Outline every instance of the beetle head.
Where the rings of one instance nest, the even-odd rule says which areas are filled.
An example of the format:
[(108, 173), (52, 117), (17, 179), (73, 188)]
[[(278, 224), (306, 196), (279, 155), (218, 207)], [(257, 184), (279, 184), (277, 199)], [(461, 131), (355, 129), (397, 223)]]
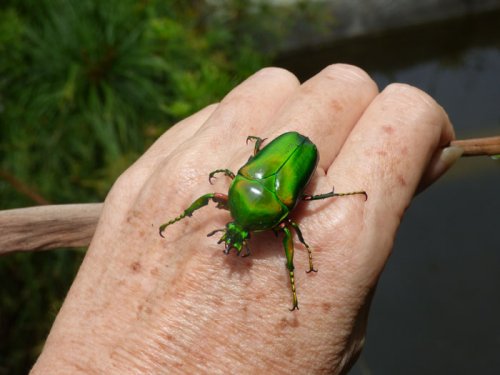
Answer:
[(225, 229), (219, 229), (212, 232), (207, 235), (211, 236), (217, 232), (224, 232), (223, 236), (219, 239), (218, 243), (225, 242), (225, 248), (224, 253), (228, 254), (233, 247), (237, 252), (237, 255), (240, 255), (243, 246), (247, 247), (245, 256), (249, 255), (248, 240), (250, 235), (248, 231), (244, 230), (241, 226), (234, 222), (231, 222), (227, 224)]

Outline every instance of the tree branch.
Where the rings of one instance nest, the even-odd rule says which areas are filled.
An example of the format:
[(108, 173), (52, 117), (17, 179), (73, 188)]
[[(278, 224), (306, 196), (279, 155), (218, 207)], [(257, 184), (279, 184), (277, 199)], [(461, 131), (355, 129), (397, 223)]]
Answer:
[(80, 204), (58, 205), (41, 206), (0, 211), (0, 255), (14, 251), (42, 250), (63, 247), (77, 247), (88, 246), (93, 235), (102, 209), (103, 203), (96, 203), (92, 204)]
[[(93, 235), (103, 207), (102, 203), (88, 204), (54, 205), (24, 208), (0, 211), (0, 255), (15, 251), (42, 250), (61, 247), (77, 247), (88, 246)], [(464, 156), (495, 155), (500, 154), (500, 136), (493, 137), (452, 141), (449, 145), (464, 148)]]
[(464, 152), (462, 156), (476, 156), (487, 155), (491, 156), (500, 154), (500, 136), (493, 137), (479, 138), (473, 139), (459, 140), (455, 140), (450, 143), (450, 146), (454, 146), (462, 148)]

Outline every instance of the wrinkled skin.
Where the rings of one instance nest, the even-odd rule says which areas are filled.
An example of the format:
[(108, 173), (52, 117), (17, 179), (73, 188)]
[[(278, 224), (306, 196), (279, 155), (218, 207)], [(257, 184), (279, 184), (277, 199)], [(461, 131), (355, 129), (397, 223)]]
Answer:
[[(398, 226), (417, 189), (430, 184), (452, 164), (450, 154), (439, 151), (453, 138), (453, 130), (444, 111), (425, 93), (405, 85), (390, 85), (380, 93), (372, 80), (359, 68), (343, 65), (332, 65), (301, 85), (293, 75), (281, 69), (266, 69), (257, 73), (230, 92), (222, 102), (208, 107), (173, 127), (118, 179), (106, 200), (103, 214), (85, 260), (52, 329), (43, 352), (33, 370), (33, 374), (84, 373), (126, 374), (131, 373), (261, 373), (284, 374), (345, 373), (362, 346), (369, 303), (381, 271), (390, 253)], [(209, 189), (226, 192), (230, 182), (225, 178), (216, 179), (212, 187), (208, 184), (207, 173), (222, 166), (235, 171), (248, 160), (249, 149), (241, 146), (249, 133), (271, 139), (290, 129), (305, 134), (317, 145), (321, 159), (306, 193), (312, 194), (331, 190), (348, 191), (354, 187), (367, 191), (369, 200), (356, 196), (299, 204), (293, 214), (312, 249), (318, 273), (305, 274), (308, 264), (307, 251), (298, 243), (295, 252), (296, 282), (300, 292), (301, 310), (288, 312), (289, 294), (282, 245), (271, 233), (259, 233), (252, 237), (252, 256), (244, 258), (222, 254), (221, 247), (205, 235), (214, 228), (222, 227), (230, 220), (227, 211), (206, 207), (196, 212), (193, 217), (171, 226), (165, 239), (158, 235), (158, 226)]]

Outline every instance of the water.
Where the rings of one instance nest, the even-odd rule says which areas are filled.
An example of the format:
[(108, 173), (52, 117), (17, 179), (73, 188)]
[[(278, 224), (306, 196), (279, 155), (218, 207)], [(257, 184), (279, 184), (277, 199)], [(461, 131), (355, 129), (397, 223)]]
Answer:
[[(414, 200), (400, 228), (393, 253), (381, 278), (372, 306), (365, 349), (350, 375), (405, 374), (500, 374), (500, 228), (500, 162), (482, 156), (460, 160), (446, 176)], [(277, 62), (305, 79), (331, 62), (340, 61), (359, 65), (369, 72), (381, 88), (394, 81), (409, 83), (429, 93), (448, 111), (459, 138), (500, 135), (500, 26), (500, 12), (486, 15), (440, 23), (347, 41), (319, 50), (284, 57)]]

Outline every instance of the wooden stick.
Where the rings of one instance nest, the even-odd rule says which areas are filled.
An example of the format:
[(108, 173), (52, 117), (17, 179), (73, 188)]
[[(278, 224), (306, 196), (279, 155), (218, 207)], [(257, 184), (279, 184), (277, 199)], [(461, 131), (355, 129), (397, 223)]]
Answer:
[[(88, 246), (93, 235), (102, 209), (103, 203), (89, 204), (51, 205), (0, 211), (0, 255), (15, 251), (43, 250), (61, 247), (79, 247)], [(449, 145), (464, 148), (464, 156), (495, 155), (500, 154), (500, 136), (493, 137), (452, 141)]]
[(493, 137), (479, 138), (473, 139), (459, 140), (455, 140), (450, 143), (450, 146), (454, 146), (462, 148), (464, 152), (462, 156), (476, 156), (487, 155), (491, 156), (500, 154), (500, 136)]
[(49, 205), (0, 211), (0, 255), (14, 251), (21, 251), (42, 250), (63, 247), (77, 247), (88, 246), (93, 235), (102, 210), (103, 203), (87, 204)]

